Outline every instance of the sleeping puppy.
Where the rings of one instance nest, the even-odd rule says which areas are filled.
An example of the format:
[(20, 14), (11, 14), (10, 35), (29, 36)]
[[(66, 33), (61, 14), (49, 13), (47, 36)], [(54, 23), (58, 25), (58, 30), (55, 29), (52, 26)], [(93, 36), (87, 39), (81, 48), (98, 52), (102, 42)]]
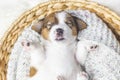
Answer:
[(77, 61), (83, 66), (84, 66), (86, 71), (89, 75), (91, 78), (91, 80), (120, 80), (120, 55), (113, 50), (109, 48), (103, 44), (92, 41), (85, 40), (81, 40), (80, 42), (79, 40), (77, 47), (78, 45), (77, 49), (78, 47), (77, 51), (76, 56)]
[[(64, 77), (65, 80), (77, 80), (77, 75), (80, 73), (81, 73), (81, 68), (78, 64), (75, 58), (76, 48), (77, 42), (76, 38), (77, 40), (78, 31), (86, 28), (86, 26), (85, 22), (73, 16), (72, 16), (66, 12), (56, 12), (58, 13), (53, 13), (47, 16), (42, 20), (40, 20), (37, 24), (33, 25), (32, 29), (39, 33), (43, 38), (45, 43), (44, 44), (45, 48), (46, 60), (46, 64), (54, 75), (56, 76), (60, 76)], [(82, 75), (86, 78), (83, 80), (87, 80), (86, 76)], [(79, 79), (81, 80), (81, 78), (78, 78)]]

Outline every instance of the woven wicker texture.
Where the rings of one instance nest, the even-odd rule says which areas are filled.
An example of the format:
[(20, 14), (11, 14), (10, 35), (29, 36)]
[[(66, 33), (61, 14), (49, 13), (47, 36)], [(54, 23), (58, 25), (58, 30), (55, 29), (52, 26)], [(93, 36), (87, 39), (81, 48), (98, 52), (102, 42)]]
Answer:
[(14, 22), (4, 36), (1, 41), (0, 52), (0, 80), (6, 80), (6, 73), (7, 65), (9, 58), (10, 53), (13, 46), (19, 36), (24, 29), (25, 28), (33, 22), (34, 20), (39, 19), (40, 19), (53, 12), (65, 10), (72, 10), (85, 9), (90, 10), (90, 11), (95, 13), (102, 19), (110, 25), (113, 26), (112, 29), (113, 31), (119, 35), (120, 35), (120, 17), (115, 14), (115, 13), (111, 11), (107, 8), (105, 8), (105, 7), (93, 2), (77, 0), (76, 1), (70, 0), (55, 0), (57, 1), (52, 1), (44, 3), (38, 5), (32, 9), (26, 12)]

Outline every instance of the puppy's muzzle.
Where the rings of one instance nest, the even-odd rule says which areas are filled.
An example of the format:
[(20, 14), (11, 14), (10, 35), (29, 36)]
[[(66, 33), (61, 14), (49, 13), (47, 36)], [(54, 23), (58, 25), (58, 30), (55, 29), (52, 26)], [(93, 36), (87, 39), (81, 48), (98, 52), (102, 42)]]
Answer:
[(63, 36), (64, 32), (65, 31), (61, 28), (57, 28), (59, 29), (56, 29), (56, 40), (64, 40)]

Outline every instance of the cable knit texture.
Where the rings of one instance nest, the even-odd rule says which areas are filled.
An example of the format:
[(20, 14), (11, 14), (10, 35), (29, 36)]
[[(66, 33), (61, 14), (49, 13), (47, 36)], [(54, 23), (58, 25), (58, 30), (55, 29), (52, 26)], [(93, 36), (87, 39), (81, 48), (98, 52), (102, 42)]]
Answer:
[[(87, 55), (87, 59), (86, 57), (85, 63), (84, 65), (87, 72), (90, 76), (92, 80), (120, 80), (120, 55), (117, 53), (112, 49), (108, 47), (103, 44), (94, 42), (89, 40), (90, 41), (84, 41), (86, 40), (82, 41), (81, 40), (81, 44), (79, 42), (80, 46), (82, 44), (83, 45), (86, 47), (87, 47), (87, 49), (85, 48), (87, 51), (85, 52), (89, 53)], [(89, 48), (92, 46), (96, 46), (97, 44), (97, 47), (95, 48)]]
[[(120, 45), (118, 41), (116, 39), (112, 32), (103, 21), (99, 18), (93, 13), (90, 12), (86, 10), (80, 10), (76, 11), (66, 11), (77, 17), (81, 19), (86, 22), (87, 26), (87, 29), (85, 29), (79, 32), (79, 38), (84, 38), (90, 40), (96, 41), (104, 44), (109, 47), (110, 47), (118, 53), (120, 53)], [(7, 74), (7, 80), (27, 80), (27, 76), (29, 75), (30, 57), (27, 53), (26, 54), (22, 48), (21, 44), (21, 40), (25, 39), (30, 40), (37, 41), (35, 40), (40, 40), (40, 35), (34, 31), (32, 30), (30, 29), (32, 28), (28, 28), (24, 30), (22, 34), (18, 39), (13, 48), (11, 53), (10, 58), (8, 65)]]

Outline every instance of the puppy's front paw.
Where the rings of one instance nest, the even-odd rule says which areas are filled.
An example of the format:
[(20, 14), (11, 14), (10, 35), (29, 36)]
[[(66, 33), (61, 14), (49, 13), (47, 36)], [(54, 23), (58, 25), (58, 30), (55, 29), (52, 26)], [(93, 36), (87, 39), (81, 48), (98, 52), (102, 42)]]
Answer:
[(88, 74), (85, 72), (81, 72), (81, 74), (80, 72), (81, 76), (88, 78)]
[(88, 80), (89, 78), (88, 74), (84, 72), (79, 72), (77, 76), (77, 80)]
[(57, 79), (58, 80), (64, 80), (66, 79), (62, 76), (58, 76)]
[(87, 46), (87, 48), (88, 52), (95, 51), (98, 47), (98, 45), (94, 44), (93, 45)]
[(30, 48), (31, 43), (29, 41), (25, 40), (24, 39), (21, 43), (23, 47), (25, 50), (29, 50)]

